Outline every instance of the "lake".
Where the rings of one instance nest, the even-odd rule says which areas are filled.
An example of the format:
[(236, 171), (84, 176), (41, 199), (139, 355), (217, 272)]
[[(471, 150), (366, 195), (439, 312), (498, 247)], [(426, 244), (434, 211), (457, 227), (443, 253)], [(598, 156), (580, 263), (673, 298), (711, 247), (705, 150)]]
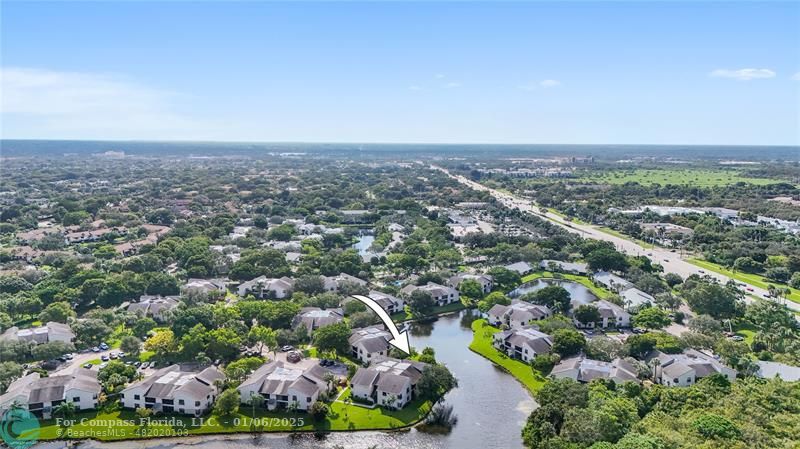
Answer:
[(539, 290), (549, 285), (560, 285), (570, 293), (571, 301), (571, 305), (573, 308), (596, 301), (598, 298), (588, 288), (581, 284), (567, 280), (547, 279), (546, 280), (540, 279), (524, 284), (510, 292), (508, 296), (513, 298), (521, 296), (525, 294)]
[[(472, 337), (470, 325), (475, 316), (473, 311), (463, 311), (441, 317), (433, 323), (411, 325), (411, 344), (419, 350), (427, 346), (434, 348), (437, 360), (447, 365), (458, 379), (459, 387), (448, 393), (444, 400), (453, 406), (459, 421), (448, 434), (433, 434), (414, 429), (395, 432), (366, 432), (332, 433), (320, 438), (311, 434), (271, 434), (191, 437), (184, 438), (112, 443), (84, 442), (79, 448), (118, 449), (138, 448), (143, 449), (215, 449), (222, 447), (229, 449), (267, 448), (282, 449), (309, 449), (342, 447), (348, 449), (366, 449), (375, 446), (380, 449), (482, 449), (489, 448), (522, 449), (521, 431), (527, 417), (535, 407), (535, 403), (526, 389), (511, 376), (497, 368), (491, 362), (467, 349)], [(36, 446), (41, 449), (62, 448), (62, 442)]]

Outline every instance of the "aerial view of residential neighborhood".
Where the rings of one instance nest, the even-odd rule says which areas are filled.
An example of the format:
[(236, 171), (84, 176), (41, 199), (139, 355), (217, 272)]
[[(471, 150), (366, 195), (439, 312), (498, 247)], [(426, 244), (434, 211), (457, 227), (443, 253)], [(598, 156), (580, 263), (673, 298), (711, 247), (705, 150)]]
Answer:
[[(335, 94), (337, 111), (322, 119), (310, 109), (331, 107), (316, 81), (345, 90), (360, 69), (326, 65), (329, 58), (367, 56), (379, 41), (399, 59), (438, 59), (411, 43), (397, 24), (421, 23), (447, 13), (452, 31), (481, 53), (490, 42), (486, 59), (513, 67), (519, 57), (493, 52), (548, 28), (546, 17), (568, 23), (601, 14), (596, 3), (42, 3), (3, 4), (2, 139), (0, 139), (0, 447), (41, 449), (800, 449), (800, 74), (780, 69), (700, 70), (696, 96), (760, 106), (747, 111), (709, 101), (663, 134), (645, 124), (650, 114), (667, 113), (674, 90), (663, 95), (664, 111), (637, 111), (628, 116), (632, 130), (609, 127), (630, 111), (605, 109), (595, 116), (584, 97), (571, 104), (568, 88), (585, 89), (576, 77), (513, 86), (514, 98), (531, 95), (552, 116), (532, 135), (516, 133), (513, 119), (497, 129), (491, 113), (476, 112), (451, 94), (491, 110), (506, 99), (469, 90), (481, 77), (464, 68), (430, 70), (390, 102), (406, 108), (410, 95), (429, 95), (419, 120), (349, 106)], [(295, 45), (272, 50), (288, 64), (253, 65), (264, 73), (245, 95), (213, 100), (231, 119), (222, 126), (201, 116), (203, 85), (222, 86), (221, 78), (186, 77), (166, 90), (147, 87), (173, 70), (215, 71), (193, 49), (236, 60), (239, 49), (214, 44), (205, 24), (220, 24), (220, 39)], [(628, 26), (633, 17), (729, 15), (718, 33), (732, 37), (739, 23), (770, 25), (767, 43), (799, 36), (800, 7), (790, 3), (608, 4), (603, 13)], [(232, 106), (261, 96), (256, 84), (283, 86), (294, 95), (279, 114), (280, 90), (250, 111), (264, 123), (235, 120)], [(673, 46), (691, 54), (681, 65), (721, 51), (714, 37), (692, 28), (702, 45), (686, 46), (644, 34), (654, 47), (668, 53)], [(386, 95), (366, 79), (388, 80), (403, 70), (387, 60), (350, 93), (353, 106)], [(338, 28), (328, 18), (376, 20), (357, 32)], [(555, 119), (561, 107), (592, 118), (581, 125)], [(628, 48), (608, 29), (594, 37), (617, 49)], [(146, 37), (129, 23), (158, 15)], [(496, 37), (476, 36), (471, 23), (490, 23)], [(438, 33), (419, 29), (430, 49), (442, 44)], [(474, 56), (453, 52), (452, 61), (435, 61), (456, 66)], [(691, 70), (675, 77), (676, 86), (690, 86)], [(350, 32), (379, 37), (375, 42), (353, 40)], [(707, 117), (724, 118), (730, 126), (715, 129)], [(238, 89), (253, 81), (248, 75), (224, 89)], [(768, 128), (755, 122), (777, 110)], [(316, 93), (296, 96), (295, 82)], [(533, 31), (519, 19), (542, 21)], [(176, 106), (195, 101), (192, 114)], [(158, 76), (139, 63), (152, 60)], [(300, 71), (303, 63), (326, 71)]]

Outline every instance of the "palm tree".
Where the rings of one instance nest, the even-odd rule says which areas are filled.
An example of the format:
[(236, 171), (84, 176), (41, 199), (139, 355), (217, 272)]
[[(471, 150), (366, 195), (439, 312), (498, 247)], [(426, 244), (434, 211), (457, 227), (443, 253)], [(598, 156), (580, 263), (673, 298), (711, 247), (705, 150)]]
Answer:
[(252, 417), (255, 417), (255, 409), (262, 406), (265, 400), (265, 398), (260, 394), (256, 393), (252, 393), (249, 402), (252, 408)]
[(67, 419), (73, 417), (75, 413), (76, 409), (74, 403), (65, 401), (56, 406), (53, 410), (53, 415), (60, 415), (62, 418)]
[(652, 368), (653, 368), (652, 373), (652, 378), (654, 383), (658, 383), (657, 376), (657, 372), (658, 368), (660, 365), (661, 361), (657, 358), (653, 358), (651, 362)]
[(333, 388), (333, 384), (336, 378), (330, 371), (326, 372), (323, 378), (327, 385), (329, 393)]

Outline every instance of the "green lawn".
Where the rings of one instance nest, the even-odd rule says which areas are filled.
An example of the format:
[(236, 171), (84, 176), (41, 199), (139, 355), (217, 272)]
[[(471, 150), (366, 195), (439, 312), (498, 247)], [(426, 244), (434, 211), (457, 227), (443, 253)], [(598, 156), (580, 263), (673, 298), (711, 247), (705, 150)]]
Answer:
[(646, 249), (650, 249), (656, 247), (653, 244), (643, 241), (622, 233), (618, 231), (604, 226), (598, 227), (598, 229), (603, 232), (620, 238), (634, 242)]
[[(771, 285), (787, 289), (788, 285), (772, 282), (760, 275), (740, 272), (735, 273), (717, 264), (700, 259), (694, 258), (686, 260), (697, 266), (732, 278), (766, 290)], [(800, 303), (800, 290), (796, 289), (791, 289), (791, 294), (786, 298), (793, 302)]]
[(738, 325), (734, 328), (735, 334), (740, 336), (744, 338), (744, 340), (748, 345), (752, 345), (754, 337), (757, 331), (755, 327), (749, 324), (741, 324), (743, 325)]
[(577, 181), (611, 184), (623, 184), (629, 182), (636, 182), (643, 185), (659, 184), (664, 185), (690, 185), (700, 187), (708, 187), (729, 185), (741, 182), (759, 185), (764, 185), (784, 182), (776, 179), (745, 177), (737, 170), (685, 169), (633, 169), (625, 170), (607, 170), (588, 173), (578, 178)]
[[(422, 318), (437, 316), (443, 314), (463, 310), (466, 306), (460, 302), (455, 302), (441, 307), (437, 306), (433, 307), (430, 313), (426, 314)], [(404, 312), (399, 312), (391, 315), (392, 320), (396, 322), (402, 322), (415, 319), (407, 308)]]
[(535, 372), (531, 366), (521, 361), (511, 358), (495, 349), (492, 344), (492, 335), (500, 330), (491, 326), (483, 319), (472, 322), (473, 339), (469, 347), (469, 349), (494, 363), (509, 373), (528, 389), (532, 393), (538, 391), (546, 381), (538, 372)]
[(538, 271), (527, 275), (522, 278), (522, 282), (525, 283), (540, 279), (560, 279), (572, 281), (580, 284), (588, 288), (596, 296), (601, 299), (607, 298), (613, 295), (611, 292), (595, 285), (588, 277), (579, 275), (563, 273), (554, 273), (547, 271)]
[[(39, 440), (53, 440), (61, 438), (76, 439), (90, 438), (102, 441), (119, 441), (135, 439), (193, 435), (260, 432), (316, 431), (389, 430), (412, 426), (422, 420), (431, 409), (431, 402), (417, 399), (399, 411), (390, 411), (379, 408), (369, 409), (351, 404), (331, 402), (329, 415), (324, 421), (316, 422), (308, 414), (258, 410), (253, 416), (249, 407), (243, 406), (235, 416), (223, 417), (213, 414), (198, 418), (176, 415), (160, 415), (152, 417), (150, 425), (143, 426), (135, 413), (129, 410), (110, 412), (85, 412), (76, 414), (74, 424), (68, 427), (58, 426), (55, 420), (42, 421)], [(346, 391), (342, 400), (350, 393)]]

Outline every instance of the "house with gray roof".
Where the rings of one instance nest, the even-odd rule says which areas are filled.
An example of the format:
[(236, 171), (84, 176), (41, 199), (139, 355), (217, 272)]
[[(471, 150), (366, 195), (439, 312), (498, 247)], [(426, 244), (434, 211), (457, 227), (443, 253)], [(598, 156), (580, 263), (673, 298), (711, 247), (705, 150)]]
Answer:
[(552, 340), (550, 336), (532, 327), (525, 327), (527, 328), (511, 329), (495, 333), (493, 336), (493, 346), (510, 357), (529, 363), (537, 356), (550, 353), (553, 345)]
[(625, 308), (629, 311), (638, 311), (642, 306), (655, 304), (655, 299), (653, 296), (634, 287), (633, 287), (620, 291), (619, 295), (625, 304)]
[(382, 307), (389, 315), (403, 311), (405, 306), (405, 301), (402, 299), (389, 294), (374, 290), (370, 290), (367, 296), (372, 299)]
[(605, 300), (599, 300), (588, 304), (597, 308), (600, 318), (600, 323), (583, 323), (575, 319), (573, 320), (576, 327), (593, 329), (598, 325), (602, 328), (615, 327), (617, 328), (630, 326), (631, 315), (621, 307), (615, 304)]
[(422, 286), (408, 285), (401, 289), (401, 294), (409, 298), (413, 292), (419, 290), (429, 293), (438, 306), (444, 306), (444, 305), (460, 301), (460, 293), (455, 289), (432, 282), (428, 282), (427, 284)]
[(262, 299), (283, 299), (291, 296), (294, 285), (294, 280), (288, 277), (276, 278), (269, 278), (265, 276), (261, 276), (249, 281), (244, 282), (240, 284), (237, 290), (239, 296), (244, 297), (251, 294), (257, 298)]
[(516, 272), (520, 275), (525, 275), (533, 271), (533, 266), (526, 262), (523, 261), (504, 266), (506, 267), (503, 267), (509, 270)]
[(388, 342), (393, 339), (392, 334), (385, 330), (384, 325), (379, 325), (358, 329), (354, 329), (348, 341), (350, 345), (353, 357), (365, 364), (367, 364), (377, 357), (385, 357), (389, 355), (389, 351), (391, 346)]
[(20, 329), (15, 326), (9, 328), (2, 334), (0, 334), (0, 341), (17, 341), (30, 342), (38, 344), (57, 342), (69, 343), (76, 337), (69, 325), (51, 321), (42, 326), (25, 329)]
[(483, 294), (487, 294), (491, 292), (493, 287), (493, 277), (489, 275), (483, 274), (459, 273), (449, 278), (447, 284), (451, 287), (460, 290), (461, 283), (466, 280), (472, 280), (476, 282), (480, 285)]
[(693, 349), (689, 349), (679, 354), (668, 354), (655, 350), (648, 354), (646, 359), (649, 364), (655, 366), (655, 379), (662, 385), (678, 387), (684, 387), (693, 385), (700, 379), (716, 374), (721, 374), (730, 381), (735, 381), (737, 371), (721, 363), (719, 359), (711, 354)]
[(554, 267), (558, 272), (570, 273), (584, 275), (588, 272), (588, 265), (584, 263), (578, 263), (547, 259), (540, 261), (539, 267), (545, 270), (549, 270)]
[(142, 295), (137, 302), (129, 304), (126, 311), (140, 315), (151, 317), (156, 321), (163, 322), (167, 320), (171, 312), (181, 305), (180, 296), (158, 296)]
[(206, 279), (190, 278), (181, 288), (182, 292), (186, 293), (193, 292), (197, 292), (205, 294), (224, 294), (227, 290), (227, 279)]
[(249, 376), (237, 389), (240, 394), (240, 400), (242, 404), (249, 404), (253, 396), (260, 395), (264, 398), (263, 407), (269, 410), (284, 409), (291, 406), (298, 410), (307, 411), (318, 398), (318, 396), (328, 388), (324, 378), (327, 371), (315, 363), (306, 369), (290, 365), (282, 361), (271, 361), (264, 364)]
[(224, 380), (225, 376), (220, 370), (213, 366), (203, 368), (194, 364), (174, 364), (159, 370), (147, 377), (131, 384), (120, 393), (120, 397), (123, 407), (131, 409), (142, 408), (152, 409), (157, 412), (186, 414), (199, 417), (211, 408), (219, 392), (216, 382)]
[(592, 278), (595, 284), (602, 286), (611, 291), (618, 292), (633, 287), (633, 284), (625, 279), (615, 274), (605, 271), (599, 271), (593, 274)]
[(488, 322), (493, 326), (498, 327), (505, 325), (512, 329), (516, 329), (528, 326), (535, 322), (552, 316), (551, 310), (547, 307), (543, 305), (534, 304), (518, 299), (513, 299), (510, 305), (495, 304), (487, 313)]
[(294, 329), (304, 326), (309, 336), (311, 336), (315, 330), (324, 327), (342, 322), (344, 318), (344, 314), (341, 308), (329, 309), (321, 309), (317, 307), (304, 307), (293, 320), (292, 325)]
[(31, 373), (11, 383), (5, 393), (0, 396), (0, 410), (7, 410), (15, 403), (38, 417), (47, 419), (51, 418), (54, 411), (58, 406), (64, 403), (72, 403), (76, 410), (90, 410), (96, 408), (101, 390), (101, 386), (97, 379), (97, 372), (82, 368), (78, 368), (69, 374), (41, 377), (39, 373)]
[(767, 361), (757, 361), (759, 368), (756, 374), (760, 378), (770, 379), (778, 377), (787, 382), (793, 382), (800, 381), (800, 367), (785, 364), (777, 362)]
[(589, 359), (582, 356), (577, 356), (560, 361), (551, 371), (551, 377), (558, 379), (561, 378), (568, 378), (578, 382), (588, 383), (595, 379), (608, 379), (613, 381), (618, 384), (625, 382), (635, 382), (639, 383), (637, 368), (630, 363), (620, 358), (615, 359), (610, 362)]
[(368, 282), (346, 273), (341, 273), (336, 276), (323, 276), (323, 283), (325, 291), (334, 292), (338, 292), (342, 287), (347, 285), (366, 286)]
[(401, 409), (415, 397), (417, 384), (427, 364), (410, 360), (400, 360), (388, 357), (374, 360), (368, 368), (360, 367), (350, 380), (351, 394), (355, 398), (395, 410)]

